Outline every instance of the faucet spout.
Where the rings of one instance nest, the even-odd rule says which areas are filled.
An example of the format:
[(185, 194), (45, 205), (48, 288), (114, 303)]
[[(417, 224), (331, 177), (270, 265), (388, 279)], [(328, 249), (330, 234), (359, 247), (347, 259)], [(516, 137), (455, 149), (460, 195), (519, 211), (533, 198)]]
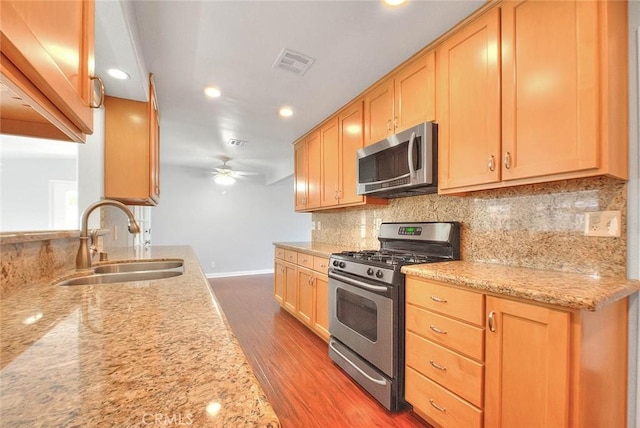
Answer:
[(80, 237), (80, 245), (76, 259), (76, 270), (90, 269), (92, 265), (91, 254), (88, 243), (89, 238), (88, 225), (88, 220), (90, 215), (96, 208), (109, 205), (119, 208), (128, 216), (129, 224), (129, 233), (136, 234), (140, 232), (140, 228), (135, 219), (133, 214), (129, 208), (121, 202), (113, 200), (106, 199), (94, 203), (88, 206), (83, 212), (81, 222), (82, 227)]

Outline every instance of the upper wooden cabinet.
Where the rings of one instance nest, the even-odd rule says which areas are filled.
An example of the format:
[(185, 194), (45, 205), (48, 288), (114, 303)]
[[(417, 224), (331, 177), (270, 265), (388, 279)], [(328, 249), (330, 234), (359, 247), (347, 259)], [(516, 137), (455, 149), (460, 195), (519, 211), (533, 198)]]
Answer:
[(294, 144), (294, 177), (295, 211), (307, 211), (319, 207), (321, 203), (321, 143), (319, 130), (315, 130), (295, 143)]
[(91, 106), (93, 101), (92, 78), (94, 63), (94, 0), (56, 1), (18, 1), (2, 0), (0, 17), (0, 77), (2, 94), (0, 100), (1, 132), (26, 136), (84, 142), (87, 134), (93, 133), (93, 114)]
[(437, 106), (439, 169), (439, 190), (499, 181), (500, 123), (500, 65), (499, 61), (500, 11), (496, 8), (472, 22), (446, 40), (437, 50)]
[(528, 0), (503, 2), (453, 34), (438, 49), (437, 89), (439, 134), (439, 193), (452, 193), (605, 174), (622, 179), (627, 179), (627, 21), (626, 2), (552, 2)]
[(159, 114), (153, 78), (150, 74), (150, 102), (143, 102), (111, 97), (105, 97), (105, 198), (117, 200), (130, 205), (156, 205), (159, 201)]
[(367, 204), (388, 204), (386, 199), (372, 198), (357, 194), (357, 150), (363, 147), (363, 101), (360, 99), (350, 104), (306, 136), (294, 144), (295, 160), (295, 211), (308, 211), (331, 208)]
[(407, 63), (365, 94), (365, 145), (370, 145), (398, 132), (425, 121), (431, 121), (435, 119), (435, 54), (430, 51)]

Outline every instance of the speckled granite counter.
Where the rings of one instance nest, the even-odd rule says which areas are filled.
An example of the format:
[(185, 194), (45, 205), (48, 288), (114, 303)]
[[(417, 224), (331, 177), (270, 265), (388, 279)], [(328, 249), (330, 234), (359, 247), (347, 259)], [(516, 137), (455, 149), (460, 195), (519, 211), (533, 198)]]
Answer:
[(109, 254), (111, 259), (155, 259), (178, 258), (185, 260), (184, 275), (169, 279), (88, 286), (60, 286), (32, 283), (15, 289), (1, 300), (0, 421), (3, 426), (116, 426), (183, 425), (200, 427), (279, 426), (278, 421), (208, 285), (195, 256), (189, 247), (153, 247), (137, 258), (132, 250)]
[(274, 242), (273, 245), (292, 250), (305, 252), (305, 253), (321, 257), (329, 257), (331, 253), (345, 251), (357, 251), (363, 249), (372, 249), (370, 248), (360, 248), (348, 247), (341, 245), (320, 243), (316, 242)]
[(402, 268), (403, 273), (427, 279), (436, 280), (481, 291), (546, 303), (572, 309), (595, 311), (640, 290), (640, 282), (616, 278), (588, 276), (589, 275), (513, 267), (465, 261), (448, 262), (407, 266)]

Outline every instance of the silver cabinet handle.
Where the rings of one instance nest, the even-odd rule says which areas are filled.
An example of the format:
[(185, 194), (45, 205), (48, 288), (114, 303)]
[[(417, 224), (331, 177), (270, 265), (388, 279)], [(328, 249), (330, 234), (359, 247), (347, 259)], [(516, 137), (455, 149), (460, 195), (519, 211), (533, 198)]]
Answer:
[(431, 406), (438, 410), (442, 412), (446, 412), (446, 408), (440, 406), (436, 404), (434, 400), (433, 399), (429, 399), (429, 404), (430, 402)]
[(492, 154), (489, 158), (488, 162), (488, 166), (489, 170), (493, 172), (495, 169), (495, 159), (493, 155)]
[(105, 89), (104, 84), (102, 80), (99, 76), (91, 76), (90, 79), (92, 81), (97, 80), (99, 84), (100, 90), (100, 95), (99, 102), (96, 104), (93, 102), (90, 103), (90, 107), (93, 108), (99, 108), (103, 106), (104, 105), (105, 95)]
[(432, 295), (431, 297), (430, 295), (431, 300), (435, 301), (433, 302), (443, 303), (447, 303), (447, 300), (445, 299), (440, 298)]
[(488, 323), (489, 329), (491, 332), (495, 332), (495, 312), (491, 311), (488, 316)]
[(439, 334), (447, 334), (447, 331), (443, 330), (440, 329), (433, 325), (430, 325), (430, 329), (435, 332)]
[(510, 152), (506, 152), (504, 158), (504, 166), (506, 169), (510, 169), (511, 167), (511, 156)]
[(388, 119), (387, 124), (387, 131), (389, 131), (390, 133), (391, 129), (391, 119)]
[(394, 127), (394, 128), (398, 128), (398, 117), (396, 116), (395, 115), (393, 123)]
[(430, 364), (435, 368), (439, 370), (446, 371), (446, 367), (442, 366), (438, 364), (433, 360), (429, 360)]

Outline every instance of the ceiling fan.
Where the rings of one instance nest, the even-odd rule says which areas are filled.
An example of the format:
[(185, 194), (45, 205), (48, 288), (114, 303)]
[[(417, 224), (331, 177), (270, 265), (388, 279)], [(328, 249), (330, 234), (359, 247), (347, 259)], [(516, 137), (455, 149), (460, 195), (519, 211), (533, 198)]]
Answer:
[(243, 171), (232, 169), (232, 167), (226, 164), (231, 160), (231, 158), (224, 156), (218, 158), (222, 163), (222, 165), (215, 168), (215, 171), (211, 172), (213, 180), (218, 184), (225, 185), (230, 185), (235, 183), (236, 179), (243, 178), (247, 176), (251, 176), (258, 175), (258, 172), (248, 171)]

